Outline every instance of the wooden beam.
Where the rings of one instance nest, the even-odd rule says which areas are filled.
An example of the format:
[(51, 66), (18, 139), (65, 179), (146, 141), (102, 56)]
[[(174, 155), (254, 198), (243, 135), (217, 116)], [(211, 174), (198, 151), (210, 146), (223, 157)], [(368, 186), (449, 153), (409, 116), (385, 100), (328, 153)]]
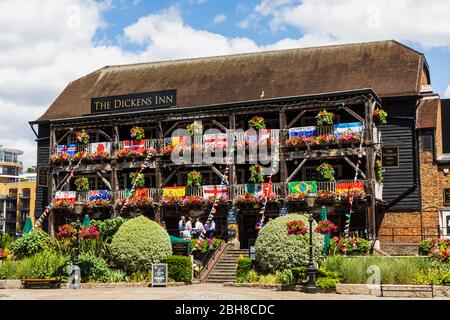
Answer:
[(290, 182), (300, 170), (305, 163), (306, 163), (307, 159), (306, 158), (302, 160), (302, 161), (292, 173), (287, 179), (286, 182)]
[[(293, 125), (308, 111), (304, 110), (301, 112), (291, 121), (290, 122), (287, 127), (287, 129), (291, 128), (292, 126)], [(280, 126), (280, 129), (284, 129), (286, 128), (281, 128)]]
[(358, 171), (365, 180), (366, 178), (366, 176), (364, 172), (359, 168), (357, 168), (356, 164), (355, 164), (346, 156), (344, 156), (344, 158), (348, 164), (349, 163), (355, 170), (359, 170)]
[(164, 131), (163, 138), (167, 136), (179, 123), (179, 121), (176, 121), (165, 133)]
[(176, 168), (174, 169), (173, 170), (169, 175), (162, 183), (161, 188), (165, 186), (170, 180), (177, 172), (179, 170), (180, 166), (176, 166), (178, 167), (174, 167)]
[(111, 142), (113, 141), (113, 138), (111, 137), (102, 130), (100, 129), (98, 129), (97, 132), (105, 137)]
[(346, 106), (343, 106), (344, 110), (345, 110), (359, 121), (362, 122), (364, 122), (364, 119), (359, 115), (355, 112)]
[(228, 178), (225, 178), (225, 177), (217, 168), (212, 165), (210, 165), (211, 168), (220, 178), (225, 180), (228, 185), (229, 183)]
[(101, 179), (103, 181), (110, 191), (114, 191), (112, 189), (111, 183), (105, 178), (103, 176), (100, 171), (97, 171), (96, 173)]
[(67, 173), (64, 177), (55, 187), (55, 191), (59, 190), (59, 189), (65, 182), (69, 177), (70, 175), (70, 173)]
[(227, 131), (228, 128), (227, 128), (220, 123), (214, 119), (212, 119), (212, 122), (222, 130), (225, 131)]
[(69, 131), (64, 134), (56, 143), (57, 145), (60, 144), (61, 141), (69, 135), (72, 131), (70, 128)]

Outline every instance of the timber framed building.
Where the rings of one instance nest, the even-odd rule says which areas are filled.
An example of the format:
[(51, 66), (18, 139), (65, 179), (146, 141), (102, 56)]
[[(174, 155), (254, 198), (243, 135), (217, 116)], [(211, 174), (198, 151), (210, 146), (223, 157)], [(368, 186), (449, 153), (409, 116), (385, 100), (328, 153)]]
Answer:
[[(280, 170), (273, 176), (270, 200), (266, 209), (266, 217), (277, 217), (282, 207), (291, 212), (305, 211), (307, 205), (295, 194), (292, 182), (312, 184), (323, 197), (317, 200), (319, 207), (325, 205), (330, 218), (343, 230), (349, 205), (342, 190), (356, 178), (362, 196), (354, 199), (350, 231), (364, 237), (389, 242), (394, 233), (383, 219), (393, 221), (398, 217), (421, 211), (418, 152), (417, 110), (432, 94), (426, 90), (430, 85), (429, 69), (424, 55), (395, 41), (380, 41), (367, 43), (319, 47), (130, 65), (107, 66), (70, 83), (42, 116), (30, 123), (37, 136), (39, 170), (36, 205), (37, 213), (42, 212), (70, 174), (74, 164), (54, 157), (60, 147), (74, 144), (75, 132), (83, 129), (90, 134), (90, 143), (107, 143), (111, 156), (83, 161), (75, 171), (75, 175), (88, 177), (91, 190), (107, 190), (114, 203), (125, 197), (127, 189), (131, 188), (130, 173), (139, 171), (144, 157), (120, 157), (112, 155), (130, 145), (130, 129), (137, 125), (145, 129), (145, 148), (157, 151), (145, 172), (145, 195), (157, 204), (136, 210), (152, 218), (166, 222), (169, 233), (177, 235), (177, 222), (180, 214), (207, 216), (211, 206), (172, 205), (164, 201), (164, 188), (185, 186), (188, 172), (195, 169), (203, 174), (202, 186), (219, 186), (226, 166), (222, 164), (174, 164), (163, 151), (173, 144), (172, 131), (199, 120), (205, 129), (248, 129), (248, 121), (255, 116), (264, 116), (270, 138), (280, 143)], [(256, 237), (257, 207), (243, 201), (248, 192), (249, 164), (231, 164), (228, 179), (227, 200), (220, 204), (216, 217), (218, 235), (227, 236), (227, 219), (230, 208), (238, 208), (236, 234), (242, 248), (250, 247)], [(363, 142), (353, 139), (308, 145), (291, 144), (292, 132), (301, 132), (316, 124), (316, 114), (324, 110), (335, 114), (334, 125), (315, 128), (314, 136), (334, 135), (337, 128), (359, 127)], [(55, 227), (73, 219), (71, 212), (62, 208), (49, 214), (48, 227), (52, 233)], [(103, 208), (87, 205), (86, 209), (93, 217), (104, 218), (117, 215), (119, 210), (113, 205)], [(325, 162), (331, 164), (335, 171), (335, 181), (318, 181), (316, 167)], [(381, 126), (372, 116), (378, 108), (388, 113), (387, 124)], [(419, 230), (420, 238), (438, 233), (433, 222)], [(202, 187), (186, 187), (183, 196), (202, 196)], [(376, 174), (383, 159), (383, 182)], [(89, 152), (90, 147), (78, 147), (77, 151)], [(71, 181), (64, 190), (76, 190)]]

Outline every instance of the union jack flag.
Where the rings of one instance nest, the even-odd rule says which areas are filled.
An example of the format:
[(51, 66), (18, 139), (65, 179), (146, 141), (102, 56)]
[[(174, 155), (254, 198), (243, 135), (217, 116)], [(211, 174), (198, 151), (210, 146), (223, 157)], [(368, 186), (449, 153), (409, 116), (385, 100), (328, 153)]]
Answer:
[(88, 196), (89, 201), (94, 202), (92, 201), (105, 200), (109, 200), (110, 198), (110, 191), (108, 190), (92, 190), (94, 191), (89, 191)]
[(71, 144), (67, 145), (57, 145), (56, 151), (57, 155), (67, 154), (71, 156), (75, 154), (77, 152), (77, 148), (76, 144)]

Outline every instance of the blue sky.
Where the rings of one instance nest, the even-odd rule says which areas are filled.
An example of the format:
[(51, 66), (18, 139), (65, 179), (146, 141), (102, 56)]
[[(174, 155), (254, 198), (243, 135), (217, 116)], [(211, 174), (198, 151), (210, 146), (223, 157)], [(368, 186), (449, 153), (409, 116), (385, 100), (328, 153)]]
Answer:
[(241, 0), (173, 0), (167, 1), (151, 0), (1, 0), (0, 5), (0, 114), (9, 114), (8, 121), (0, 120), (0, 145), (13, 146), (25, 150), (24, 161), (26, 165), (34, 165), (36, 157), (34, 135), (28, 125), (28, 121), (37, 119), (53, 102), (69, 82), (107, 65), (231, 54), (238, 53), (392, 39), (397, 40), (425, 54), (430, 67), (433, 90), (443, 97), (450, 97), (450, 18), (450, 1), (434, 0)]

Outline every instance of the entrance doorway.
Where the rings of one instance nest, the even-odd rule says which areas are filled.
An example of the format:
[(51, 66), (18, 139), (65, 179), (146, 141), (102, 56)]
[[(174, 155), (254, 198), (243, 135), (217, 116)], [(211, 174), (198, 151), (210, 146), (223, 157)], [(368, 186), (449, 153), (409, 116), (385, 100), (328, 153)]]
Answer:
[(441, 211), (440, 218), (440, 233), (442, 238), (450, 238), (450, 210), (444, 210), (446, 211)]

